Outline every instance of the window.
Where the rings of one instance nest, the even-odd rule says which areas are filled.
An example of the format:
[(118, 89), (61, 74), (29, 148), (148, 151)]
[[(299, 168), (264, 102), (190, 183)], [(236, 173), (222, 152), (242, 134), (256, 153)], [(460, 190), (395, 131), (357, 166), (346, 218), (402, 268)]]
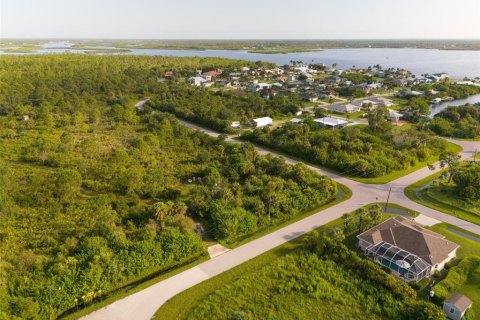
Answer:
[(450, 308), (450, 313), (453, 313), (451, 314), (455, 313), (455, 312), (454, 308)]

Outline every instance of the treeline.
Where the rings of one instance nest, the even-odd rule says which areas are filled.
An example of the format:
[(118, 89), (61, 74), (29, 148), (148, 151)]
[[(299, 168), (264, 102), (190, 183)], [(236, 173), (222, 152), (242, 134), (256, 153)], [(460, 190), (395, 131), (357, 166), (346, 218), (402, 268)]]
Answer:
[(123, 285), (152, 273), (167, 269), (206, 253), (201, 238), (195, 231), (197, 217), (205, 222), (204, 227), (218, 240), (235, 241), (265, 226), (280, 222), (332, 199), (336, 193), (336, 185), (328, 178), (317, 176), (300, 165), (290, 166), (280, 159), (258, 155), (251, 145), (230, 145), (179, 125), (173, 116), (155, 110), (155, 104), (149, 102), (143, 111), (136, 110), (134, 104), (139, 97), (150, 96), (175, 88), (156, 79), (164, 71), (203, 68), (207, 65), (226, 68), (241, 63), (223, 59), (140, 57), (51, 55), (22, 57), (0, 57), (0, 82), (0, 319), (42, 319), (55, 318), (65, 311), (83, 307)]
[(480, 106), (468, 105), (455, 107), (451, 106), (437, 114), (429, 124), (429, 129), (439, 135), (443, 136), (461, 138), (475, 138), (480, 136)]
[(476, 201), (480, 201), (480, 163), (476, 162), (471, 162), (464, 166), (459, 167), (459, 169), (454, 172), (452, 179), (455, 184), (455, 190), (458, 195), (463, 198), (472, 202)]
[(302, 105), (302, 101), (298, 94), (281, 95), (277, 95), (269, 99), (264, 99), (257, 93), (249, 93), (234, 91), (221, 91), (215, 94), (210, 90), (202, 89), (183, 83), (169, 82), (159, 88), (153, 100), (155, 109), (175, 114), (179, 117), (205, 126), (221, 132), (230, 132), (233, 130), (230, 126), (232, 121), (239, 121), (244, 124), (248, 124), (249, 120), (256, 117), (265, 116), (275, 117), (280, 115), (293, 114), (298, 111)]
[(319, 129), (316, 123), (307, 120), (302, 124), (286, 124), (281, 127), (273, 129), (267, 128), (246, 132), (242, 135), (243, 139), (262, 144), (282, 151), (323, 166), (335, 169), (349, 176), (368, 177), (379, 177), (395, 171), (403, 170), (415, 165), (419, 162), (426, 161), (429, 157), (440, 154), (447, 144), (440, 139), (436, 138), (429, 134), (412, 128), (407, 129), (398, 127), (394, 128), (388, 128), (383, 132), (373, 133), (370, 128), (356, 126), (343, 128), (339, 130)]

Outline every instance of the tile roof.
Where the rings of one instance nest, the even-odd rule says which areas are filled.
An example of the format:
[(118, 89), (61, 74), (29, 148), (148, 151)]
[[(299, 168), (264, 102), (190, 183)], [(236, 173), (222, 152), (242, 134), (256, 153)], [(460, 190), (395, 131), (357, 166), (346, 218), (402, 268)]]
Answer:
[(398, 216), (390, 219), (372, 228), (357, 236), (357, 238), (361, 239), (371, 244), (375, 244), (384, 241), (411, 253), (423, 259), (432, 265), (437, 264), (445, 260), (452, 251), (460, 246), (448, 240), (443, 236), (434, 232), (424, 228), (416, 222), (406, 218)]

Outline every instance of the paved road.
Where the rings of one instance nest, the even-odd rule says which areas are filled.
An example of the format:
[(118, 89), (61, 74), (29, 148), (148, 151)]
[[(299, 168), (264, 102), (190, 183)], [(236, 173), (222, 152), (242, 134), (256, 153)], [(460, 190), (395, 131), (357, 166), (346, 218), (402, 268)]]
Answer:
[[(390, 203), (395, 203), (419, 212), (428, 217), (443, 221), (480, 235), (480, 226), (462, 220), (421, 205), (408, 199), (404, 194), (405, 187), (434, 173), (426, 167), (387, 184), (381, 185), (361, 183), (315, 167), (307, 165), (311, 170), (327, 176), (351, 189), (353, 193), (351, 198), (330, 208), (318, 212), (308, 217), (209, 260), (194, 267), (109, 305), (82, 318), (86, 320), (147, 320), (151, 318), (158, 308), (175, 295), (201, 282), (232, 268), (280, 245), (304, 234), (340, 217), (345, 213), (362, 207), (367, 204), (375, 202), (386, 202), (391, 187)], [(476, 148), (480, 150), (480, 142), (453, 141), (463, 146), (462, 159), (472, 158)], [(201, 131), (213, 137), (218, 137), (220, 134), (184, 121), (179, 121), (184, 125)], [(259, 153), (278, 155), (278, 154), (257, 146)], [(298, 163), (298, 161), (287, 157), (286, 162), (293, 164)], [(241, 143), (229, 136), (226, 140), (235, 143)]]

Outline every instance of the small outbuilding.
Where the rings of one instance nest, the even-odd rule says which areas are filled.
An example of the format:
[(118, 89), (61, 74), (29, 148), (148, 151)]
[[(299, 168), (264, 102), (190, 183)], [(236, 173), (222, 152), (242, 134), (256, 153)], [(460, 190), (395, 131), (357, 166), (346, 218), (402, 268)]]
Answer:
[(269, 117), (262, 117), (260, 118), (253, 119), (250, 121), (250, 125), (253, 127), (261, 128), (262, 127), (271, 126), (273, 123), (273, 119)]
[(448, 318), (454, 320), (460, 320), (464, 316), (466, 312), (472, 305), (472, 301), (465, 296), (459, 293), (455, 293), (447, 299), (445, 301), (443, 305), (443, 311)]

